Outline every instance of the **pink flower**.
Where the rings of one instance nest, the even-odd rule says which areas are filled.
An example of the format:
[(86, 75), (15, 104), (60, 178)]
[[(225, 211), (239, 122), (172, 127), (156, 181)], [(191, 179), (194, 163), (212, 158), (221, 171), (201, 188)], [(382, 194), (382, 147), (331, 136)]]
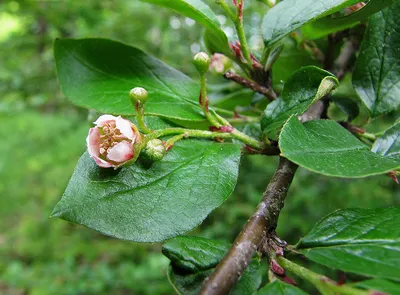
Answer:
[(137, 158), (139, 152), (135, 147), (141, 142), (141, 136), (138, 130), (134, 124), (128, 120), (122, 118), (121, 116), (117, 117), (110, 115), (102, 115), (93, 123), (97, 125), (90, 129), (87, 139), (87, 148), (90, 155), (95, 161), (98, 166), (105, 168), (112, 167), (117, 168)]

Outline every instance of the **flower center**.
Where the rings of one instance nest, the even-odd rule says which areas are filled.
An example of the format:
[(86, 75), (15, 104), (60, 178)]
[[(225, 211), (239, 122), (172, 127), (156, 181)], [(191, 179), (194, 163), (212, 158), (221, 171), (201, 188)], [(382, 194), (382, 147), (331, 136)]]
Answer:
[(104, 124), (103, 127), (99, 127), (100, 131), (100, 154), (105, 158), (110, 149), (120, 142), (124, 140), (128, 140), (120, 131), (117, 127), (116, 129), (116, 123), (113, 121), (109, 121)]

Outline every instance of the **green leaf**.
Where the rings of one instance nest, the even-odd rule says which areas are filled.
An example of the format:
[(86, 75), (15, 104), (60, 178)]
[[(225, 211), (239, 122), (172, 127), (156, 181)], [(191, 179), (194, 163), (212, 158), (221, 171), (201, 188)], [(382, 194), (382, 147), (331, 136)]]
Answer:
[(358, 24), (363, 20), (366, 19), (373, 14), (392, 4), (394, 0), (370, 0), (364, 7), (353, 13), (347, 16), (333, 18), (328, 16), (307, 24), (301, 28), (302, 35), (304, 39), (317, 39), (328, 35), (329, 34), (344, 30), (353, 27)]
[(232, 192), (236, 184), (240, 154), (239, 145), (231, 144), (220, 144), (209, 141), (191, 140), (186, 140), (177, 143), (167, 154), (162, 161), (156, 162), (151, 166), (138, 162), (131, 166), (117, 170), (99, 168), (87, 153), (82, 156), (62, 198), (56, 206), (52, 215), (75, 223), (81, 224), (107, 235), (122, 239), (140, 242), (158, 242), (182, 234), (192, 229), (204, 220), (211, 211), (222, 204)]
[(286, 82), (280, 98), (274, 101), (268, 105), (264, 112), (261, 123), (262, 129), (270, 135), (274, 134), (276, 130), (279, 130), (286, 120), (293, 115), (299, 115), (306, 111), (312, 103), (326, 95), (338, 86), (338, 80), (330, 73), (314, 66), (308, 66), (302, 68), (294, 73)]
[(369, 147), (360, 141), (348, 131), (336, 122), (328, 120), (319, 120), (307, 122), (303, 125), (296, 117), (292, 117), (283, 127), (279, 140), (279, 145), (283, 156), (303, 167), (315, 172), (326, 175), (340, 177), (362, 177), (385, 173), (400, 167), (400, 160), (389, 157), (384, 157), (370, 151)]
[(376, 117), (382, 114), (390, 112), (400, 107), (400, 62), (399, 58), (400, 54), (400, 23), (398, 20), (400, 16), (400, 1), (396, 1), (394, 5), (372, 16), (369, 20), (369, 25), (362, 44), (359, 56), (357, 60), (353, 76), (353, 81), (354, 87), (363, 102), (369, 110), (372, 117)]
[(223, 31), (217, 17), (208, 5), (206, 5), (203, 1), (197, 0), (141, 0), (141, 1), (150, 3), (169, 8), (187, 17), (191, 18), (196, 21), (202, 25), (206, 28), (205, 41), (208, 46), (207, 46), (212, 53), (218, 52), (230, 55), (230, 49), (227, 37)]
[(146, 88), (149, 93), (149, 97), (146, 104), (146, 114), (185, 120), (200, 121), (204, 119), (197, 102), (200, 86), (188, 77), (151, 56), (136, 48), (114, 41), (103, 39), (57, 39), (54, 48), (59, 80), (63, 92), (75, 105), (94, 109), (100, 112), (113, 114), (130, 115), (134, 114), (134, 109), (129, 98), (129, 92), (131, 88), (140, 86)]
[(229, 246), (226, 242), (217, 241), (198, 237), (181, 236), (170, 240), (164, 243), (162, 249), (163, 254), (170, 259), (172, 264), (177, 267), (186, 271), (193, 272), (210, 269), (216, 266), (226, 253)]
[(315, 262), (340, 270), (376, 277), (394, 279), (400, 279), (400, 207), (393, 207), (382, 209), (351, 209), (339, 210), (327, 216), (317, 223), (314, 227), (297, 245), (297, 249), (308, 258)]
[(356, 283), (354, 286), (364, 288), (370, 290), (374, 290), (387, 293), (388, 294), (400, 294), (400, 284), (390, 281), (382, 279), (370, 279), (372, 280), (368, 280)]
[(376, 140), (372, 148), (372, 151), (378, 154), (383, 156), (400, 157), (400, 122), (399, 122), (387, 130), (386, 131), (383, 135)]
[[(189, 295), (198, 293), (202, 286), (203, 281), (213, 272), (214, 268), (225, 255), (230, 247), (229, 243), (197, 237), (185, 236), (181, 236), (166, 242), (163, 246), (163, 254), (171, 260), (171, 264), (168, 275), (171, 284), (182, 294)], [(243, 295), (252, 294), (261, 286), (262, 277), (260, 269), (260, 265), (257, 259), (253, 259), (249, 266), (245, 271), (238, 282), (234, 287), (230, 294), (233, 295)]]
[(360, 1), (356, 0), (322, 0), (318, 1), (312, 0), (284, 0), (286, 1), (281, 1), (267, 12), (263, 19), (262, 26), (262, 33), (266, 45), (270, 46), (278, 41), (285, 36), (308, 22), (309, 22), (337, 11), (347, 6), (350, 6)]
[(256, 295), (307, 295), (307, 293), (306, 293), (300, 289), (292, 285), (287, 284), (281, 281), (277, 280), (273, 282), (268, 284), (255, 293), (253, 294)]

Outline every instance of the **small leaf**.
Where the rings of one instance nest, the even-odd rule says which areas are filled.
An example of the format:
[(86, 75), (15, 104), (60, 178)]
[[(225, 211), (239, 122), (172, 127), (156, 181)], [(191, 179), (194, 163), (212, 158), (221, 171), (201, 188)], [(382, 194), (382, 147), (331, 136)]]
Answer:
[(372, 280), (368, 280), (356, 283), (354, 286), (364, 288), (368, 290), (374, 290), (387, 293), (388, 294), (400, 294), (400, 284), (390, 281), (382, 279), (370, 279)]
[(399, 122), (387, 130), (386, 131), (383, 135), (376, 140), (372, 148), (372, 151), (378, 154), (383, 156), (400, 157), (400, 122)]
[(400, 160), (389, 157), (384, 157), (376, 154), (370, 151), (368, 146), (364, 144), (349, 132), (337, 123), (329, 120), (319, 120), (307, 122), (303, 125), (296, 117), (292, 117), (283, 127), (279, 140), (279, 145), (283, 156), (301, 166), (318, 173), (331, 176), (344, 177), (362, 177), (385, 173), (391, 171), (400, 167)]
[[(187, 295), (198, 294), (202, 286), (204, 280), (213, 272), (214, 268), (225, 255), (230, 247), (229, 243), (197, 237), (185, 236), (181, 236), (166, 242), (163, 246), (163, 253), (171, 260), (171, 264), (168, 275), (171, 283), (180, 293)], [(262, 277), (260, 269), (260, 265), (256, 258), (253, 260), (243, 274), (230, 293), (232, 295), (249, 295), (254, 293), (261, 285)]]
[(376, 117), (383, 114), (396, 110), (400, 107), (400, 62), (399, 58), (400, 54), (400, 23), (398, 20), (400, 16), (400, 2), (396, 1), (394, 5), (372, 16), (369, 20), (369, 25), (362, 44), (353, 75), (353, 84), (360, 98), (369, 110), (372, 117)]
[(206, 28), (205, 40), (208, 46), (207, 46), (213, 53), (218, 52), (230, 55), (230, 49), (227, 37), (223, 31), (217, 17), (208, 5), (206, 5), (203, 1), (199, 0), (168, 0), (170, 1), (162, 0), (141, 0), (141, 1), (150, 3), (169, 8), (187, 17), (191, 18), (196, 21), (202, 25)]
[(256, 295), (307, 295), (307, 293), (306, 293), (300, 289), (292, 285), (287, 284), (281, 281), (277, 280), (273, 282), (268, 284), (255, 293), (253, 294)]
[(224, 256), (228, 248), (228, 246), (226, 242), (217, 241), (198, 237), (180, 236), (182, 237), (177, 237), (166, 242), (163, 245), (162, 251), (165, 256), (169, 258), (174, 266), (187, 271), (194, 272), (202, 270), (206, 270), (215, 267)]
[(400, 207), (393, 207), (382, 209), (351, 209), (339, 210), (327, 216), (317, 223), (314, 227), (297, 245), (297, 249), (308, 258), (315, 262), (340, 270), (376, 277), (394, 279), (400, 279)]
[(357, 0), (322, 0), (318, 1), (312, 0), (284, 0), (286, 1), (281, 1), (267, 12), (263, 19), (262, 26), (262, 32), (265, 43), (269, 46), (275, 43), (288, 34), (292, 32), (308, 22), (309, 22), (337, 11), (344, 7), (352, 5), (360, 1)]
[(353, 13), (347, 16), (339, 17), (330, 17), (330, 16), (319, 19), (313, 22), (309, 23), (302, 27), (301, 31), (304, 39), (317, 39), (328, 35), (329, 34), (344, 30), (353, 27), (358, 24), (363, 20), (366, 19), (373, 14), (378, 12), (384, 8), (388, 6), (393, 4), (393, 0), (370, 0), (364, 7)]
[(103, 169), (99, 168), (87, 153), (82, 156), (62, 198), (56, 206), (52, 215), (75, 223), (81, 224), (107, 235), (122, 239), (140, 242), (158, 242), (182, 234), (196, 227), (214, 209), (221, 205), (233, 191), (237, 180), (240, 155), (239, 145), (231, 144), (220, 144), (209, 141), (191, 140), (185, 140), (176, 144), (167, 154), (162, 161), (154, 163), (150, 166), (138, 162), (133, 165), (119, 170)]
[(294, 73), (286, 82), (280, 98), (274, 101), (268, 105), (264, 112), (263, 117), (261, 122), (261, 126), (265, 132), (270, 135), (274, 134), (276, 130), (279, 130), (286, 120), (293, 115), (299, 115), (306, 111), (312, 103), (321, 98), (337, 87), (339, 82), (332, 74), (328, 72), (313, 66), (308, 66), (302, 68)]
[(145, 87), (149, 94), (146, 106), (146, 114), (155, 115), (170, 118), (195, 121), (202, 121), (204, 118), (198, 106), (197, 101), (200, 90), (200, 86), (188, 77), (138, 49), (118, 42), (104, 39), (57, 39), (54, 48), (59, 80), (63, 92), (75, 105), (94, 109), (100, 112), (125, 115), (134, 115), (134, 109), (129, 98), (130, 89), (136, 87)]

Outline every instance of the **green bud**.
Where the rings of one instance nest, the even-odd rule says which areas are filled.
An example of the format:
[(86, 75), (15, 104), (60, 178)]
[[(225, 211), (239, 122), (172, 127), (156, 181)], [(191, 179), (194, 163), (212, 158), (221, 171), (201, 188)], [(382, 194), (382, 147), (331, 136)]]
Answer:
[(163, 143), (160, 139), (151, 139), (147, 144), (144, 150), (143, 151), (144, 155), (150, 160), (154, 161), (158, 161), (162, 160), (162, 159), (166, 153), (166, 151), (165, 147)]
[(132, 89), (131, 89), (129, 93), (130, 97), (136, 102), (136, 101), (140, 101), (141, 103), (145, 103), (147, 99), (148, 95), (148, 93), (145, 88), (140, 87), (136, 87)]
[(194, 57), (193, 63), (196, 68), (199, 72), (199, 73), (203, 74), (207, 72), (209, 68), (210, 64), (210, 58), (207, 53), (202, 52), (198, 52)]

